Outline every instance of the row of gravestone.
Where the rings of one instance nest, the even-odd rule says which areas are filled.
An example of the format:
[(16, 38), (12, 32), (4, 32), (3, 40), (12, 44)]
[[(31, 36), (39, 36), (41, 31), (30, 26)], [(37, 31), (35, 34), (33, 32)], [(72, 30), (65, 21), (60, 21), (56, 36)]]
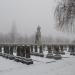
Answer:
[[(5, 46), (0, 46), (0, 55), (7, 58), (17, 60), (15, 61), (19, 61), (27, 64), (33, 64), (33, 62), (30, 58), (30, 47), (28, 46), (21, 46), (23, 45), (19, 46), (15, 46), (3, 45)], [(16, 50), (16, 56), (13, 55), (14, 49)]]
[[(30, 56), (31, 54), (36, 56), (40, 56), (43, 57), (44, 56), (43, 52), (43, 48), (42, 45), (38, 46), (39, 45), (35, 45), (25, 46), (27, 45), (23, 46), (22, 45), (20, 46), (15, 46), (11, 45), (13, 46), (5, 45), (4, 46), (0, 46), (0, 52), (2, 52), (2, 47), (4, 51), (4, 53), (8, 54), (13, 55), (13, 51), (15, 47), (16, 53), (16, 55), (19, 56), (23, 57), (30, 58)], [(48, 53), (47, 58), (49, 58), (53, 57), (52, 50), (51, 51), (51, 46), (49, 45), (47, 46), (48, 50)], [(54, 50), (57, 56), (57, 58), (60, 58), (62, 56), (58, 56), (59, 52), (59, 50), (58, 46), (54, 46), (55, 49)], [(37, 52), (38, 50), (39, 47), (39, 53)], [(33, 51), (34, 48), (35, 51)], [(62, 49), (62, 51), (63, 51), (63, 50)]]
[[(48, 51), (47, 58), (50, 58), (59, 59), (63, 58), (61, 56), (61, 54), (65, 54), (62, 44), (61, 46), (56, 45), (52, 46), (52, 47), (48, 45)], [(53, 51), (52, 49), (53, 47)]]
[[(37, 53), (38, 49), (38, 46), (36, 45), (32, 46), (34, 45), (26, 46), (27, 45), (23, 46), (25, 45), (21, 46), (23, 45), (16, 46), (18, 45), (14, 46), (16, 45), (12, 46), (14, 45), (4, 45), (0, 46), (0, 51), (1, 53), (3, 49), (3, 52), (9, 54), (13, 55), (14, 50), (17, 52), (15, 52), (17, 56), (26, 57), (26, 58), (30, 58), (30, 55), (34, 53)], [(43, 51), (42, 46), (39, 46), (39, 54), (43, 53)], [(35, 51), (33, 51), (33, 46), (34, 48)]]
[[(61, 57), (62, 59), (61, 54), (65, 54), (64, 49), (65, 46), (66, 48), (69, 47), (70, 55), (75, 55), (75, 45), (47, 45), (46, 48), (47, 46), (48, 53), (46, 57), (48, 58), (61, 59)], [(43, 52), (43, 48), (44, 47), (40, 46), (34, 45), (36, 46), (32, 46), (31, 49), (31, 54), (36, 56), (40, 56), (43, 57), (44, 56)], [(39, 49), (39, 54), (38, 51), (38, 47)], [(35, 52), (34, 50), (35, 48)], [(53, 56), (53, 54), (54, 54), (54, 55)]]
[[(44, 56), (43, 51), (43, 46), (41, 45), (37, 46), (39, 45), (32, 45), (28, 46), (24, 45), (26, 46), (18, 45), (20, 46), (16, 46), (10, 45), (12, 46), (6, 45), (2, 45), (4, 46), (0, 46), (0, 52), (2, 52), (2, 47), (4, 51), (4, 53), (8, 54), (13, 55), (13, 51), (15, 47), (16, 53), (16, 55), (19, 56), (27, 58), (30, 58), (31, 54), (36, 56), (40, 56), (43, 57)], [(61, 45), (47, 45), (47, 47), (48, 53), (46, 57), (49, 58), (61, 59), (61, 55), (59, 54), (65, 54), (63, 47), (65, 46)], [(69, 50), (71, 55), (75, 55), (75, 46), (73, 45), (69, 45)], [(38, 50), (39, 48), (39, 53), (37, 52)], [(55, 54), (55, 56), (52, 55)]]
[[(47, 45), (46, 48), (47, 46), (48, 53), (46, 57), (49, 58), (61, 59), (61, 55), (59, 54), (65, 54), (63, 50), (63, 46), (60, 46), (61, 50), (60, 48), (61, 51), (59, 51), (59, 46), (55, 45), (51, 46), (53, 45)], [(32, 46), (31, 49), (32, 49), (31, 52), (32, 55), (39, 56), (43, 57), (44, 56), (43, 51), (43, 47), (41, 46), (34, 45), (36, 46)], [(39, 52), (38, 54), (38, 50), (39, 48)], [(55, 55), (53, 55), (54, 52)], [(53, 46), (53, 50), (52, 48)], [(34, 50), (35, 48), (35, 52)]]
[(30, 47), (28, 46), (9, 46), (5, 45), (7, 46), (3, 46), (1, 47), (0, 45), (0, 52), (2, 52), (2, 48), (3, 48), (3, 52), (9, 54), (13, 55), (14, 48), (17, 52), (16, 51), (17, 56), (19, 56), (29, 58), (30, 58)]

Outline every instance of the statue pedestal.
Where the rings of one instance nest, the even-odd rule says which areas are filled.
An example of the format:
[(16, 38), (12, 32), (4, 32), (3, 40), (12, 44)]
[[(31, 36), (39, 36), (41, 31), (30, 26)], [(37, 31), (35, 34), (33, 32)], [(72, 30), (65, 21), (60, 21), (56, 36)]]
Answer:
[(70, 55), (74, 55), (75, 57), (75, 52), (70, 52)]
[(48, 53), (46, 57), (47, 58), (53, 58), (53, 54), (52, 53)]
[(43, 53), (39, 53), (38, 56), (43, 57), (44, 57), (44, 54)]
[(33, 53), (30, 54), (36, 56), (44, 57), (44, 54), (42, 53), (33, 52)]
[(65, 55), (65, 52), (64, 51), (60, 51), (60, 54)]
[(60, 54), (57, 54), (53, 56), (54, 58), (54, 59), (58, 60), (62, 58)]

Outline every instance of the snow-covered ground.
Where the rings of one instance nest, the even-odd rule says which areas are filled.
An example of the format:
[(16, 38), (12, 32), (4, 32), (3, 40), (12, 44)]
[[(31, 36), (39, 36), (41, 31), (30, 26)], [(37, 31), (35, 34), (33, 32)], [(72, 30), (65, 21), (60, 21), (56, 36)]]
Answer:
[(34, 64), (30, 65), (23, 64), (19, 62), (16, 62), (13, 60), (6, 59), (0, 56), (0, 75), (75, 75), (75, 56), (70, 56), (69, 53), (66, 52), (66, 55), (61, 56), (63, 57), (62, 60), (58, 60), (50, 59), (42, 57), (33, 56), (31, 57), (34, 61)]

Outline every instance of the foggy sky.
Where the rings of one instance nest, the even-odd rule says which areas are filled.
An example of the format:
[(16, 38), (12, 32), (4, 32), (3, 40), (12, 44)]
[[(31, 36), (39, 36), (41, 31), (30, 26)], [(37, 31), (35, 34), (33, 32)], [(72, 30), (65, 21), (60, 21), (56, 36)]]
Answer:
[(35, 34), (37, 26), (40, 25), (41, 27), (41, 29), (42, 35), (47, 36), (53, 35), (56, 36), (60, 34), (61, 33), (59, 33), (56, 31), (54, 25), (55, 27), (54, 15), (54, 11), (58, 0), (0, 0), (0, 32), (6, 33), (10, 32), (13, 21), (15, 21), (17, 30), (19, 33), (22, 33), (22, 35), (30, 35)]

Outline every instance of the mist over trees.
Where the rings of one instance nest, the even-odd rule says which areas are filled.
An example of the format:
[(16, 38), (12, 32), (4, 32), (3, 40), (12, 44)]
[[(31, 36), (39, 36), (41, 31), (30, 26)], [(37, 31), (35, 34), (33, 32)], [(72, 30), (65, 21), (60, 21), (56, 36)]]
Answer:
[[(15, 36), (16, 37), (11, 37), (14, 36), (15, 33), (12, 35), (11, 36), (11, 31), (7, 34), (0, 33), (0, 42), (1, 44), (6, 43), (10, 43), (8, 44), (12, 43), (23, 44), (35, 44), (35, 34), (33, 34), (33, 35), (29, 37), (27, 35), (21, 36), (18, 32)], [(55, 37), (55, 39), (52, 35), (48, 37), (44, 36), (41, 37), (42, 44), (46, 44), (59, 43), (69, 43), (71, 41), (69, 39), (61, 37)], [(11, 27), (11, 29), (12, 29), (12, 28)], [(15, 41), (14, 42), (14, 40), (15, 40)]]
[[(0, 33), (0, 43), (3, 44), (4, 43), (13, 44), (11, 43), (15, 44), (13, 43), (20, 44), (35, 44), (35, 39), (36, 31), (35, 33), (34, 31), (35, 34), (31, 35), (32, 36), (27, 36), (27, 34), (22, 36), (20, 32), (19, 34), (16, 26), (16, 23), (14, 22), (13, 21), (12, 26), (10, 32), (9, 32), (6, 34)], [(49, 36), (45, 36), (41, 35), (41, 40), (42, 44), (46, 44), (59, 43), (69, 43), (71, 41), (67, 38), (59, 37), (60, 36), (56, 37), (51, 36), (53, 35)], [(73, 41), (73, 40), (72, 39), (72, 41)]]
[(8, 34), (0, 33), (0, 42), (1, 44), (6, 43), (13, 44), (11, 43), (15, 44), (13, 43), (20, 44), (29, 44), (30, 43), (31, 44), (32, 43), (33, 45), (35, 36), (33, 35), (29, 37), (26, 35), (22, 36), (20, 33), (19, 34), (16, 26), (16, 22), (14, 21), (13, 20), (12, 25), (10, 32), (6, 33)]

